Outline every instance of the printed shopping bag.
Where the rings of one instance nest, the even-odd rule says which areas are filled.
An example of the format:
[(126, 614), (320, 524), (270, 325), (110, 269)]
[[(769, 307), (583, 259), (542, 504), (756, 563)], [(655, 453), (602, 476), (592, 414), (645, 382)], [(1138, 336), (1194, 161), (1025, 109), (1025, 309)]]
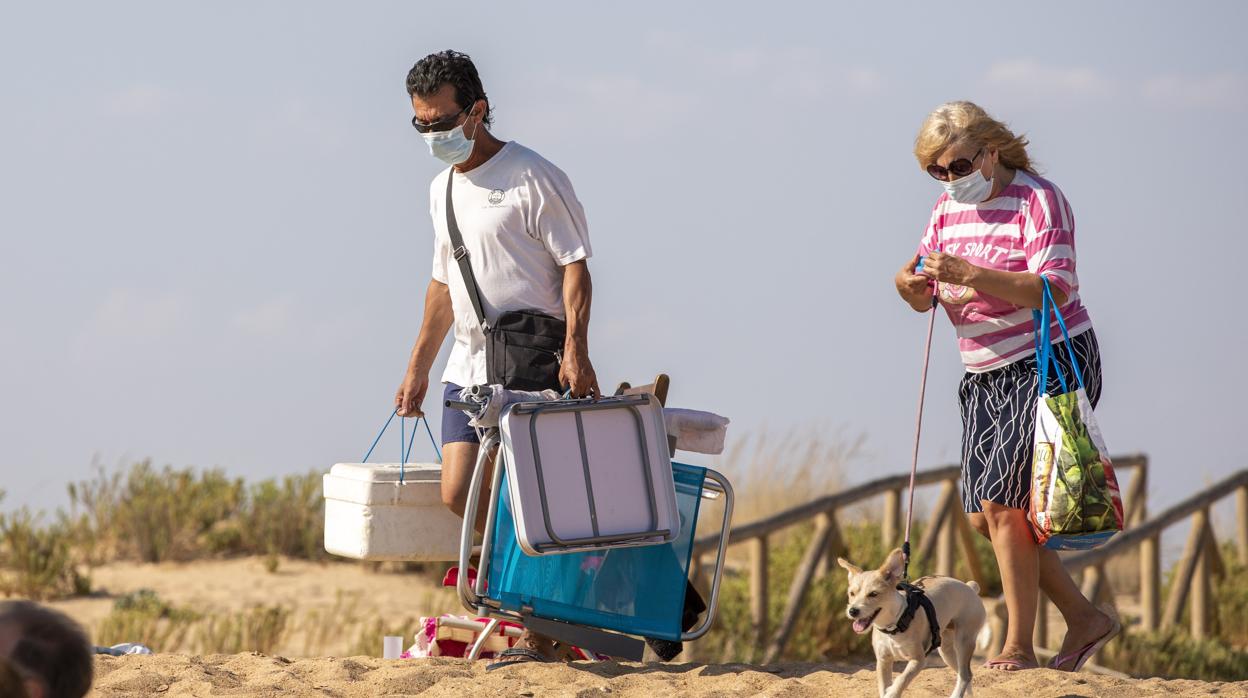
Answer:
[[(1037, 403), (1029, 519), (1038, 543), (1053, 549), (1089, 549), (1104, 543), (1123, 527), (1123, 510), (1120, 493), (1111, 461), (1084, 387), (1082, 373), (1070, 342), (1065, 323), (1045, 279), (1042, 311), (1033, 311), (1036, 328), (1040, 394)], [(1055, 358), (1050, 336), (1050, 310), (1056, 319), (1063, 335), (1078, 385), (1075, 390), (1070, 390)], [(1062, 390), (1061, 394), (1048, 395), (1047, 380), (1050, 365), (1054, 365)]]

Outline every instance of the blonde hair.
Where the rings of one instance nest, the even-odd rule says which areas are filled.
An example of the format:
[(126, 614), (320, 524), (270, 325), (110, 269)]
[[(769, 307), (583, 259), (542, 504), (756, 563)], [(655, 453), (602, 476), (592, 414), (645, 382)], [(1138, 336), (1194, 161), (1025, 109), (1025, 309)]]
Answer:
[(935, 162), (941, 152), (956, 143), (969, 142), (985, 148), (994, 148), (998, 150), (1001, 164), (1009, 168), (1035, 174), (1036, 170), (1026, 151), (1028, 141), (1023, 135), (1015, 135), (1006, 124), (993, 118), (981, 107), (969, 101), (953, 101), (941, 105), (926, 117), (915, 140), (914, 153), (921, 168), (925, 168)]

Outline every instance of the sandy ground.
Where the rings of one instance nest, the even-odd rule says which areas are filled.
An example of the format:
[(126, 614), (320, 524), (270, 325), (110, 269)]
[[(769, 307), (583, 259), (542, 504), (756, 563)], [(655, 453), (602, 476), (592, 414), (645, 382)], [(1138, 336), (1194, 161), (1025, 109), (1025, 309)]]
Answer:
[[(255, 654), (196, 656), (173, 653), (147, 656), (97, 657), (97, 681), (93, 696), (381, 696), (634, 696), (649, 698), (672, 695), (703, 696), (876, 696), (874, 671), (859, 665), (779, 665), (770, 667), (688, 664), (656, 665), (626, 664), (522, 665), (486, 673), (484, 663), (439, 659), (389, 661), (367, 657), (342, 658), (354, 638), (346, 631), (308, 659)], [(275, 573), (266, 572), (263, 558), (156, 565), (110, 565), (93, 571), (93, 587), (106, 591), (97, 597), (54, 603), (91, 629), (108, 613), (116, 596), (147, 587), (171, 603), (204, 611), (237, 611), (256, 605), (283, 604), (305, 614), (318, 611), (344, 614), (344, 598), (357, 620), (381, 615), (402, 618), (448, 611), (463, 613), (450, 590), (440, 589), (432, 576), (373, 572), (356, 563), (317, 564), (284, 559)], [(1044, 670), (1007, 674), (980, 670), (973, 681), (979, 696), (1061, 697), (1070, 696), (1142, 698), (1146, 696), (1248, 696), (1248, 683), (1223, 684), (1192, 681), (1134, 680), (1088, 674), (1072, 675)], [(954, 684), (952, 673), (935, 660), (908, 692), (907, 696), (947, 696)], [(288, 657), (308, 655), (306, 640), (297, 631), (275, 652)]]
[[(102, 657), (97, 661), (98, 678), (92, 696), (292, 696), (366, 697), (379, 696), (521, 696), (655, 698), (662, 696), (774, 696), (778, 697), (875, 696), (874, 673), (863, 668), (829, 665), (781, 665), (765, 668), (741, 665), (648, 665), (612, 663), (560, 665), (527, 664), (486, 672), (484, 662), (438, 659), (388, 661), (364, 657), (291, 660), (255, 654), (194, 657), (181, 655)], [(1039, 670), (1009, 674), (984, 670), (974, 676), (976, 695), (1036, 698), (1143, 698), (1149, 696), (1248, 696), (1248, 682), (1225, 684), (1192, 681), (1136, 680)], [(906, 695), (917, 697), (947, 696), (953, 687), (953, 675), (947, 669), (932, 667), (922, 672)]]
[[(204, 613), (241, 611), (257, 605), (282, 605), (294, 610), (289, 637), (274, 651), (287, 656), (308, 656), (308, 635), (322, 630), (309, 627), (312, 614), (337, 615), (336, 623), (345, 632), (316, 644), (312, 653), (323, 655), (345, 655), (358, 636), (356, 624), (382, 617), (398, 620), (447, 612), (464, 613), (453, 590), (440, 587), (440, 576), (370, 571), (361, 564), (350, 562), (314, 563), (283, 558), (274, 574), (266, 571), (263, 557), (177, 564), (111, 564), (91, 571), (95, 596), (51, 603), (83, 624), (90, 633), (111, 610), (116, 597), (141, 589), (151, 589), (167, 602)], [(169, 651), (187, 648), (154, 648)], [(381, 640), (377, 638), (379, 656)]]

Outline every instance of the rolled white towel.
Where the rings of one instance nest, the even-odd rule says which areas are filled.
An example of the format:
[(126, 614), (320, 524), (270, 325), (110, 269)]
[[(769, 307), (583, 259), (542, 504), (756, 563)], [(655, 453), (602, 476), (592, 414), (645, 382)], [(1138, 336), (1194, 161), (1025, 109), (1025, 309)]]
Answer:
[(474, 402), (480, 405), (475, 414), (470, 414), (470, 425), (480, 428), (486, 428), (498, 426), (501, 413), (507, 405), (519, 402), (550, 401), (559, 399), (560, 395), (557, 391), (549, 389), (542, 391), (518, 391), (506, 390), (500, 385), (495, 384), (490, 386), (492, 393), (484, 398), (474, 395), (466, 388), (460, 392), (460, 399), (465, 402)]
[(725, 443), (727, 426), (731, 421), (727, 418), (710, 412), (678, 408), (664, 408), (664, 417), (668, 436), (676, 436), (676, 449), (714, 455), (722, 453)]

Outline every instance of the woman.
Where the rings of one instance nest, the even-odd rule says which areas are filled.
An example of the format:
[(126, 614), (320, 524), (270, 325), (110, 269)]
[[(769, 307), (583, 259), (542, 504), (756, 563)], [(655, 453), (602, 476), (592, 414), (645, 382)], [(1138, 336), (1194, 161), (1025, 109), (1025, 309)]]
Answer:
[[(1037, 667), (1032, 638), (1039, 587), (1067, 619), (1068, 632), (1051, 667), (1075, 672), (1121, 628), (1115, 619), (1093, 606), (1081, 593), (1054, 551), (1037, 546), (1026, 519), (1038, 378), (1031, 310), (1041, 306), (1045, 279), (1070, 330), (1069, 346), (1054, 346), (1061, 372), (1074, 379), (1067, 350), (1075, 351), (1092, 405), (1099, 401), (1102, 380), (1097, 339), (1078, 292), (1072, 211), (1058, 187), (1037, 175), (1025, 148), (1029, 143), (971, 102), (950, 102), (930, 113), (919, 131), (914, 152), (919, 164), (944, 187), (917, 252), (894, 277), (898, 293), (916, 312), (930, 310), (934, 291), (954, 324), (966, 373), (958, 389), (963, 423), (962, 472), (963, 506), (976, 530), (991, 540), (1001, 573), (1009, 621), (1003, 651), (986, 665), (1003, 671)], [(1058, 378), (1050, 374), (1048, 390), (1060, 393)], [(1053, 335), (1061, 345), (1061, 331), (1054, 325)]]

